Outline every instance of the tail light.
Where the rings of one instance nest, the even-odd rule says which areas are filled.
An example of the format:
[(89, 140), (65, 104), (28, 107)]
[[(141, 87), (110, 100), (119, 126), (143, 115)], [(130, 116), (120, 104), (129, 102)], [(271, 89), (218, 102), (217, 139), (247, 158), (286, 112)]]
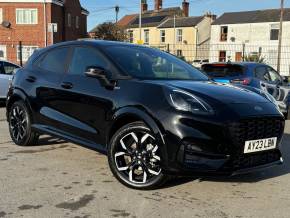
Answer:
[(249, 85), (251, 83), (251, 79), (250, 78), (247, 78), (243, 79), (237, 79), (231, 80), (231, 83), (239, 84), (244, 85)]

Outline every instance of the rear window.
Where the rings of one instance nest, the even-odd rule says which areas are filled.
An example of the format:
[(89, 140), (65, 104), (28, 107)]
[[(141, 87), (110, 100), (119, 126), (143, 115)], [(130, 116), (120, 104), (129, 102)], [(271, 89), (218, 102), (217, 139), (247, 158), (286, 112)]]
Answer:
[(244, 67), (239, 65), (214, 64), (212, 65), (207, 64), (203, 66), (202, 69), (208, 76), (212, 78), (223, 77), (233, 77), (240, 76), (244, 74)]

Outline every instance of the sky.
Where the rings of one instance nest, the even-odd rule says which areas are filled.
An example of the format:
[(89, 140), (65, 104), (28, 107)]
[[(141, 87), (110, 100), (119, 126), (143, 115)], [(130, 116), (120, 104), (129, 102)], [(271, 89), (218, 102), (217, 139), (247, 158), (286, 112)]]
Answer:
[[(242, 11), (262, 9), (276, 8), (280, 8), (280, 0), (189, 0), (190, 4), (190, 16), (199, 16), (207, 12), (211, 12), (219, 16), (225, 12)], [(83, 7), (84, 7), (91, 12), (88, 18), (88, 30), (90, 30), (97, 25), (104, 22), (109, 21), (115, 21), (115, 11), (113, 7), (117, 5), (120, 6), (119, 19), (123, 16), (127, 14), (138, 13), (139, 9), (139, 4), (140, 0), (80, 0)], [(181, 6), (183, 0), (163, 0), (163, 7), (168, 7)], [(147, 0), (149, 10), (154, 8), (154, 0)], [(290, 8), (290, 0), (285, 0), (285, 7)]]

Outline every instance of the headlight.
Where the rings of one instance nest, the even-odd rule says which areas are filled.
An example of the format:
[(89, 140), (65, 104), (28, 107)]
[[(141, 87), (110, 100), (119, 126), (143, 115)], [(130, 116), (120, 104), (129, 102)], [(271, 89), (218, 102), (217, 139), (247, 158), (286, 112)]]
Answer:
[(179, 90), (172, 90), (169, 94), (169, 103), (178, 110), (183, 111), (191, 112), (195, 114), (213, 114), (214, 112), (210, 105), (209, 105), (204, 101), (198, 97), (192, 94), (185, 91)]

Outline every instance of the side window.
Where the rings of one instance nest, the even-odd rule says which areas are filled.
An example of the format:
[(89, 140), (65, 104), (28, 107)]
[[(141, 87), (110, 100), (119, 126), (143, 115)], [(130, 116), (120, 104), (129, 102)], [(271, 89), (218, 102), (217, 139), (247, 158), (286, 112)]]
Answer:
[(261, 80), (264, 81), (270, 81), (270, 78), (266, 67), (260, 66), (261, 67), (257, 67), (255, 71), (256, 77)]
[(281, 77), (278, 75), (278, 74), (273, 68), (269, 67), (268, 66), (268, 70), (270, 77), (271, 81), (275, 83), (281, 83), (282, 81)]
[(97, 67), (101, 67), (108, 70), (109, 64), (97, 50), (93, 48), (83, 47), (75, 47), (74, 52), (70, 65), (69, 69), (69, 73), (75, 75), (82, 75), (84, 74), (88, 67), (92, 66)]
[(15, 69), (19, 68), (19, 67), (15, 65), (10, 63), (4, 62), (3, 65), (4, 69), (4, 73), (10, 75), (12, 74)]
[(58, 48), (48, 52), (44, 58), (40, 61), (39, 66), (40, 68), (51, 72), (64, 73), (65, 69), (65, 65), (64, 63), (66, 60), (68, 54), (69, 48)]

